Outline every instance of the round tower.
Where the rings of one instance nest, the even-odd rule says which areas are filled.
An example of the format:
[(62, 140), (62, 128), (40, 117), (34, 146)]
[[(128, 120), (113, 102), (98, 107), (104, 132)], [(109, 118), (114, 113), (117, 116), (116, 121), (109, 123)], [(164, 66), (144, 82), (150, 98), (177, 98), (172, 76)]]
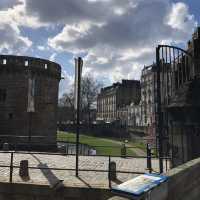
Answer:
[(23, 147), (40, 148), (47, 150), (52, 149), (56, 147), (57, 111), (58, 93), (59, 82), (61, 78), (61, 68), (59, 64), (43, 59), (29, 57), (5, 55), (0, 55), (0, 146), (7, 141), (11, 146), (16, 145)]

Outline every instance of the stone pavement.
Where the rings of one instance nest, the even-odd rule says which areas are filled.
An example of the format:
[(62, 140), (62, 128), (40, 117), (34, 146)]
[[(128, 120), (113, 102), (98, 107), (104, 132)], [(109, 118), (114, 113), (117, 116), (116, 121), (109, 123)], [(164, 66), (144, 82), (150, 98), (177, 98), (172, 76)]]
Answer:
[[(43, 185), (48, 185), (51, 187), (55, 187), (60, 180), (64, 180), (61, 184), (67, 187), (97, 188), (109, 188), (108, 179), (108, 172), (88, 172), (80, 171), (78, 179), (75, 175), (75, 171), (57, 170), (53, 170), (48, 168), (56, 168), (75, 169), (75, 156), (67, 155), (46, 155), (34, 153), (32, 154), (24, 154), (22, 153), (18, 154), (14, 153), (13, 166), (19, 166), (21, 160), (29, 160), (29, 167), (36, 167), (47, 168), (45, 169), (29, 169), (29, 179), (23, 180), (19, 175), (19, 168), (14, 168), (13, 173), (13, 182), (18, 183), (34, 184)], [(147, 172), (146, 167), (146, 158), (128, 158), (112, 157), (110, 161), (115, 161), (116, 163), (117, 170), (125, 171)], [(79, 156), (79, 165), (80, 169), (104, 170), (108, 170), (108, 157), (86, 156)], [(0, 182), (9, 182), (9, 176), (10, 172), (9, 168), (0, 167)], [(111, 184), (118, 184), (125, 181), (130, 179), (138, 174), (127, 174), (117, 173), (117, 181)], [(10, 153), (0, 153), (0, 165), (10, 165)], [(152, 159), (152, 165), (154, 170), (158, 171), (158, 159)]]

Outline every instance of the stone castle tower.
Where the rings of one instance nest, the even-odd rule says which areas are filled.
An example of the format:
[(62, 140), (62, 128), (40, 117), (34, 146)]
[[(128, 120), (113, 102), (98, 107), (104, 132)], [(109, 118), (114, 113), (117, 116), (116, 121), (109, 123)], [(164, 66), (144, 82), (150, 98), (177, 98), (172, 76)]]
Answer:
[(52, 149), (56, 147), (56, 139), (57, 119), (56, 119), (58, 96), (58, 88), (61, 77), (61, 69), (60, 65), (43, 59), (28, 57), (5, 55), (0, 55), (0, 148), (5, 141), (11, 146), (22, 146), (31, 145), (31, 148), (42, 147), (48, 150)]

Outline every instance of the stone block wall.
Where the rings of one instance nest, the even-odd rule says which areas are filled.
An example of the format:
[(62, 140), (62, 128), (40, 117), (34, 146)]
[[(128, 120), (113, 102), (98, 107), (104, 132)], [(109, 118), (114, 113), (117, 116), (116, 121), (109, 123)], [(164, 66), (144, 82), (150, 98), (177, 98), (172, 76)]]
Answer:
[(97, 189), (83, 188), (75, 187), (77, 188), (63, 187), (58, 189), (52, 188), (48, 186), (42, 185), (21, 184), (13, 183), (15, 184), (4, 183), (0, 183), (0, 199), (3, 200), (94, 200), (105, 200), (111, 197), (112, 196), (111, 192), (107, 189)]
[[(55, 146), (56, 142), (56, 131), (58, 92), (58, 88), (61, 77), (61, 68), (59, 64), (42, 59), (29, 57), (0, 55), (0, 145), (5, 142), (12, 143), (16, 143), (27, 142), (29, 135), (31, 135), (31, 143), (49, 144), (49, 146)], [(29, 88), (28, 83), (30, 77), (35, 79), (34, 92), (34, 96), (35, 112), (31, 113), (27, 113), (28, 99), (28, 92)], [(5, 94), (1, 94), (3, 90)]]
[(197, 158), (177, 167), (172, 169), (168, 172), (167, 171), (166, 175), (169, 176), (169, 180), (167, 182), (163, 183), (158, 187), (151, 192), (150, 195), (150, 199), (159, 200), (199, 200), (200, 198), (200, 158)]

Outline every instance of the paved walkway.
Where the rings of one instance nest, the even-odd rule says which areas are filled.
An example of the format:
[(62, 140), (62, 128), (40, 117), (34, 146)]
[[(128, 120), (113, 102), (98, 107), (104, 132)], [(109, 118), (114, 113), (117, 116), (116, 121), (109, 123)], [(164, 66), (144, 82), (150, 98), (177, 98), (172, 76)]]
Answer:
[[(53, 170), (48, 168), (60, 168), (75, 169), (75, 156), (51, 155), (43, 155), (35, 153), (33, 154), (14, 154), (14, 161), (13, 159), (14, 166), (19, 166), (21, 160), (29, 160), (29, 167), (36, 167), (47, 168), (45, 169), (29, 169), (29, 179), (22, 179), (19, 175), (19, 168), (14, 168), (13, 175), (13, 182), (20, 183), (47, 185), (53, 187), (61, 180), (63, 180), (62, 184), (66, 186), (73, 187), (101, 188), (108, 188), (108, 172), (85, 172), (83, 171), (79, 172), (79, 179), (75, 175), (75, 171), (57, 170)], [(123, 171), (127, 171), (146, 172), (146, 159), (140, 158), (111, 158), (111, 161), (116, 161), (117, 170)], [(81, 156), (80, 155), (79, 161), (80, 169), (103, 170), (108, 170), (108, 157)], [(0, 167), (0, 182), (9, 182), (9, 168)], [(125, 181), (130, 179), (138, 174), (127, 174), (117, 173), (117, 182), (112, 184), (118, 184)], [(10, 153), (0, 153), (0, 165), (10, 165)], [(152, 165), (154, 170), (158, 172), (158, 160), (152, 159)]]

